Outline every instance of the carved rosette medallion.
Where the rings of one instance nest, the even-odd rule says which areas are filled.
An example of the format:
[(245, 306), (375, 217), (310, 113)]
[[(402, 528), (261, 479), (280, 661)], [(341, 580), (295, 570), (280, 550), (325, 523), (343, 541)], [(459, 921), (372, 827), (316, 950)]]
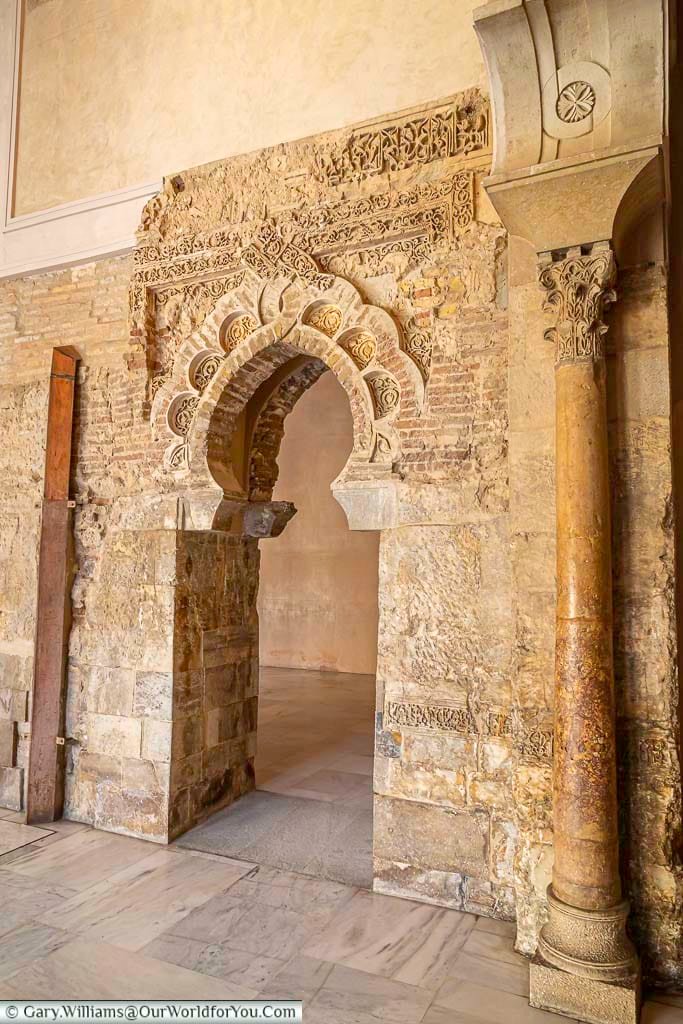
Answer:
[(392, 414), (398, 409), (400, 398), (400, 392), (396, 380), (388, 374), (383, 372), (377, 372), (366, 377), (372, 396), (377, 420), (382, 419)]
[(575, 362), (581, 360), (597, 360), (603, 357), (603, 336), (608, 328), (601, 318), (608, 304), (616, 300), (616, 294), (613, 287), (616, 282), (616, 264), (612, 250), (603, 249), (588, 255), (570, 254), (566, 259), (540, 267), (540, 283), (547, 293), (544, 308), (556, 312), (556, 326), (545, 330), (545, 338), (556, 344), (556, 360), (558, 364)]
[(217, 353), (210, 353), (201, 358), (194, 367), (191, 372), (192, 384), (202, 394), (216, 373), (222, 361), (221, 355)]
[(320, 303), (313, 307), (307, 314), (305, 319), (305, 323), (310, 326), (331, 338), (338, 332), (342, 324), (343, 316), (341, 309), (336, 304), (326, 303)]
[(556, 106), (557, 114), (561, 121), (572, 124), (582, 121), (592, 113), (596, 102), (596, 97), (593, 87), (586, 81), (575, 81), (565, 86), (559, 93)]
[(186, 437), (189, 431), (199, 400), (198, 395), (189, 395), (180, 395), (172, 404), (169, 410), (169, 415), (168, 419), (171, 430), (178, 435)]
[(228, 318), (221, 329), (220, 334), (221, 344), (226, 352), (230, 353), (252, 334), (259, 326), (257, 320), (251, 315), (247, 313), (235, 313)]
[(376, 357), (377, 349), (376, 338), (370, 331), (361, 328), (348, 331), (339, 341), (359, 368), (363, 370), (369, 367)]

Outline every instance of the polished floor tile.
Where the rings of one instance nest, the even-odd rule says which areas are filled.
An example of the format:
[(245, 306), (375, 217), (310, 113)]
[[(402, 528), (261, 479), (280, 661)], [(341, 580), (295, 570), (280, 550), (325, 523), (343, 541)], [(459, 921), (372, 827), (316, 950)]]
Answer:
[(120, 871), (69, 900), (57, 912), (51, 911), (40, 918), (45, 924), (58, 923), (62, 927), (93, 941), (108, 942), (128, 950), (138, 950), (188, 915), (193, 910), (211, 898), (220, 896), (239, 878), (250, 869), (251, 865), (232, 862), (226, 858), (219, 862), (196, 858), (169, 850), (157, 850), (152, 855)]
[(0, 980), (6, 979), (13, 975), (23, 966), (35, 960), (39, 960), (68, 942), (71, 936), (64, 930), (47, 926), (35, 921), (29, 921), (5, 933), (0, 940)]
[[(433, 1004), (441, 1010), (445, 1009), (458, 1015), (455, 1019), (478, 1024), (500, 1024), (501, 1020), (508, 1024), (558, 1024), (558, 1015), (532, 1008), (524, 997), (477, 984), (471, 981), (463, 980), (445, 990), (446, 985), (438, 994)], [(447, 1018), (435, 1013), (432, 1017), (428, 1012), (424, 1024), (445, 1024)]]
[(310, 1002), (310, 1010), (314, 1012), (322, 1011), (329, 1015), (342, 1013), (349, 1015), (344, 1019), (352, 1019), (354, 1014), (366, 1015), (369, 1019), (392, 1022), (392, 1024), (413, 1024), (414, 1020), (420, 1021), (433, 998), (428, 991), (386, 978), (370, 974), (341, 965), (335, 964), (323, 985)]
[[(85, 890), (101, 880), (109, 872), (143, 860), (154, 855), (157, 848), (146, 842), (91, 829), (77, 831), (44, 849), (34, 845), (28, 846), (12, 860), (7, 869), (12, 874), (36, 880), (48, 880), (52, 884), (56, 884), (79, 890)], [(1, 869), (4, 861), (0, 861)]]
[(129, 952), (110, 944), (74, 941), (16, 974), (6, 983), (5, 992), (12, 992), (5, 998), (58, 999), (218, 999), (253, 998), (257, 993), (253, 990), (136, 953)]
[[(513, 951), (515, 925), (368, 891), (370, 880), (354, 882), (345, 876), (350, 864), (370, 863), (372, 735), (374, 687), (372, 678), (265, 669), (258, 769), (259, 791), (195, 830), (203, 849), (193, 849), (192, 834), (168, 848), (94, 830), (74, 822), (56, 823), (53, 831), (21, 832), (25, 824), (8, 816), (0, 818), (11, 848), (0, 857), (0, 998), (254, 998), (304, 998), (306, 1024), (556, 1024), (564, 1019), (527, 1006), (528, 962)], [(645, 1005), (641, 1024), (683, 1024), (683, 999), (663, 995)], [(29, 843), (12, 847), (18, 836)]]
[(476, 919), (472, 916), (407, 900), (359, 891), (319, 936), (303, 949), (305, 953), (367, 972), (395, 979), (415, 986), (436, 990), (447, 975), (450, 966), (470, 934)]
[[(302, 955), (295, 955), (261, 987), (260, 992), (261, 997), (276, 999), (298, 998), (303, 1000), (306, 1006), (307, 1022), (308, 1020), (308, 1003), (319, 990), (327, 979), (333, 968), (333, 964), (316, 958)], [(291, 993), (298, 993), (294, 997)]]
[(259, 990), (286, 965), (287, 961), (265, 956), (257, 956), (236, 948), (228, 943), (209, 943), (167, 933), (160, 936), (144, 948), (142, 952), (146, 955), (166, 962), (176, 964), (197, 972), (219, 978), (242, 987)]
[(0, 821), (0, 856), (20, 848), (24, 847), (38, 840), (44, 839), (51, 834), (51, 830), (25, 825), (13, 820), (4, 819)]

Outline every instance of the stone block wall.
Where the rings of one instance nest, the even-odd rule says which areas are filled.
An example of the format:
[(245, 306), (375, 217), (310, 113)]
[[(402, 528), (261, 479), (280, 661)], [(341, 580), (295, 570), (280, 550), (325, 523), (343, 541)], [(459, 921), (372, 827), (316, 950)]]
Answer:
[(74, 621), (70, 647), (67, 716), (67, 814), (96, 825), (165, 843), (168, 837), (173, 688), (175, 589), (168, 570), (175, 565), (176, 534), (170, 530), (145, 531), (114, 530), (104, 542), (87, 601)]
[(171, 773), (170, 836), (179, 834), (215, 810), (230, 803), (254, 787), (258, 686), (258, 621), (256, 609), (259, 554), (256, 540), (215, 532), (182, 531), (177, 533), (173, 715), (173, 755)]

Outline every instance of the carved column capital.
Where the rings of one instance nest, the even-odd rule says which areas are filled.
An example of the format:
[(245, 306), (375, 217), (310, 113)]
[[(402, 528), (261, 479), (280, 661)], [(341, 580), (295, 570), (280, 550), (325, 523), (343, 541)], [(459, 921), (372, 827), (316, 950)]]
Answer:
[(605, 244), (599, 249), (596, 245), (589, 254), (582, 254), (579, 248), (572, 250), (562, 259), (555, 260), (552, 253), (545, 254), (539, 266), (540, 286), (547, 292), (543, 308), (556, 313), (556, 324), (544, 332), (545, 339), (556, 344), (556, 361), (558, 365), (588, 360), (594, 361), (603, 358), (603, 336), (608, 329), (602, 318), (607, 305), (616, 300), (616, 263), (612, 250)]

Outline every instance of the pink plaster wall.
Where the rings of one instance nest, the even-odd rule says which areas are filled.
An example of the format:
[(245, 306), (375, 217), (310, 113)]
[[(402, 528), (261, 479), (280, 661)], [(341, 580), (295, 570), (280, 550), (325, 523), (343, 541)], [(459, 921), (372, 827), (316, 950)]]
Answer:
[(359, 673), (375, 673), (377, 651), (378, 533), (349, 531), (344, 513), (331, 494), (330, 485), (342, 469), (352, 446), (352, 423), (346, 394), (331, 373), (327, 373), (301, 398), (287, 419), (279, 459), (280, 474), (273, 496), (275, 500), (292, 500), (299, 511), (279, 538), (262, 540), (259, 602), (261, 663), (265, 665)]

